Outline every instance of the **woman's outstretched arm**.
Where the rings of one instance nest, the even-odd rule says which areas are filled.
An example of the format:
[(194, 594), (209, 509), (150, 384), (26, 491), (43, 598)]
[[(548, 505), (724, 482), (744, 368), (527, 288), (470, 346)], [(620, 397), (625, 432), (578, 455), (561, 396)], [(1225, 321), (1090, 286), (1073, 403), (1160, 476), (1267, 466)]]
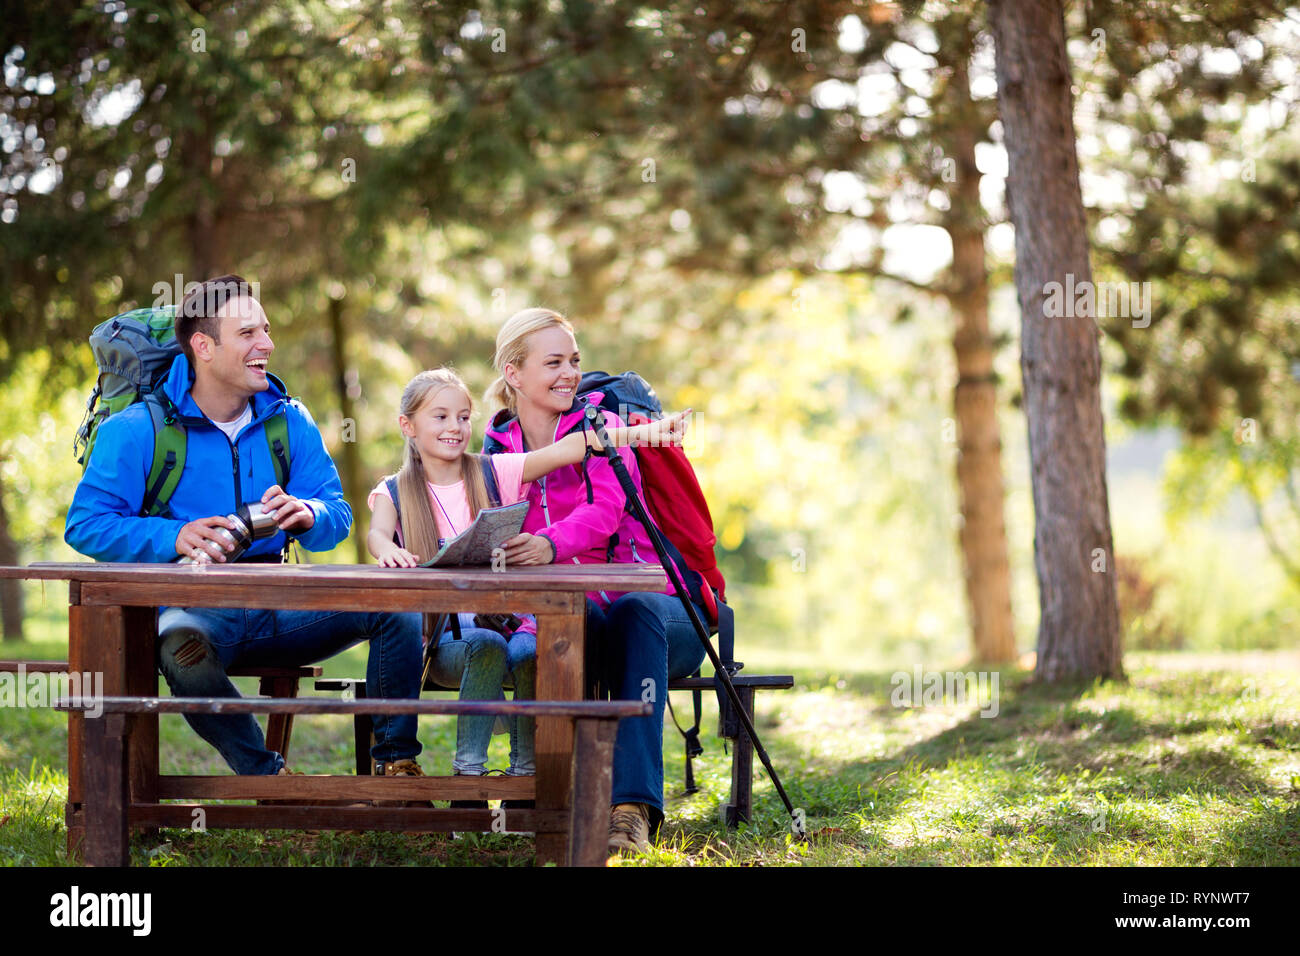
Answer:
[[(533, 481), (563, 466), (581, 463), (588, 447), (598, 452), (603, 449), (594, 429), (585, 429), (581, 432), (574, 432), (544, 448), (528, 453), (525, 459), (521, 480), (525, 482)], [(606, 430), (614, 447), (645, 445), (680, 445), (684, 440), (691, 408), (654, 422), (633, 426), (619, 426)]]

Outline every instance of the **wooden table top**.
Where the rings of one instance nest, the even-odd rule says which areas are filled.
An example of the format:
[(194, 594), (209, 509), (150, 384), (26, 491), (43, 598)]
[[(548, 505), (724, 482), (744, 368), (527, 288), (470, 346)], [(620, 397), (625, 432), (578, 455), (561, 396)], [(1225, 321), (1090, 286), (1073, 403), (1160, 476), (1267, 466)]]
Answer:
[(42, 562), (20, 567), (0, 566), (0, 578), (63, 580), (88, 583), (211, 584), (235, 587), (276, 585), (309, 588), (343, 588), (406, 589), (446, 591), (496, 591), (507, 589), (518, 591), (663, 591), (668, 580), (659, 564), (560, 564), (511, 568), (498, 571), (483, 567), (446, 569), (404, 568), (381, 568), (370, 565), (334, 565), (237, 563), (233, 565), (187, 565), (151, 563)]

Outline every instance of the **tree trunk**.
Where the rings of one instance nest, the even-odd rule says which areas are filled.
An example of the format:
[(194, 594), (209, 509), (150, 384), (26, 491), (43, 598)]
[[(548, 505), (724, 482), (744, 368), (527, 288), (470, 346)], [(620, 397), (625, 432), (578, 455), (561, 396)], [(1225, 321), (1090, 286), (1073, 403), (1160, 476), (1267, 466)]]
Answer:
[(999, 110), (1009, 159), (1008, 202), (1016, 236), (1015, 278), (1022, 317), (1022, 371), (1035, 511), (1035, 557), (1041, 604), (1036, 677), (1045, 682), (1123, 677), (1105, 465), (1105, 449), (1100, 397), (1100, 357), (1093, 303), (1069, 301), (1062, 315), (1049, 306), (1050, 283), (1061, 283), (1061, 289), (1092, 287), (1072, 116), (1071, 84), (1061, 0), (998, 0), (991, 5), (990, 20), (995, 42)]
[(196, 125), (183, 135), (181, 163), (193, 194), (193, 207), (186, 218), (186, 232), (189, 244), (189, 265), (192, 273), (184, 277), (186, 283), (192, 281), (201, 282), (230, 270), (224, 262), (219, 235), (220, 226), (217, 196), (220, 188), (219, 173), (222, 161), (214, 157), (215, 138), (210, 119), (205, 113), (196, 118)]
[(953, 395), (959, 452), (957, 468), (962, 520), (960, 535), (974, 655), (982, 663), (1005, 663), (1015, 659), (1015, 642), (1004, 512), (1004, 491), (993, 345), (989, 330), (988, 300), (989, 296), (985, 246), (985, 219), (979, 193), (980, 176), (975, 159), (975, 144), (978, 119), (970, 94), (968, 68), (971, 49), (962, 49), (954, 61), (951, 85), (953, 127), (944, 148), (954, 161), (956, 175), (946, 227), (953, 243), (952, 292), (949, 297), (957, 322), (953, 340), (958, 376)]
[[(15, 579), (0, 580), (0, 614), (3, 624), (3, 641), (19, 641), (23, 639), (24, 604), (23, 599), (22, 581)], [(0, 565), (15, 566), (19, 563), (19, 554), (17, 544), (11, 536), (4, 501), (3, 491), (0, 489)]]
[[(336, 388), (342, 417), (343, 439), (341, 445), (342, 481), (346, 497), (357, 509), (367, 498), (367, 489), (362, 482), (358, 440), (353, 400), (348, 389), (345, 354), (346, 338), (342, 300), (329, 296), (328, 309), (330, 322), (333, 366)], [(367, 553), (364, 542), (364, 535), (360, 529), (360, 515), (354, 510), (351, 535), (356, 551), (356, 563), (367, 563)]]

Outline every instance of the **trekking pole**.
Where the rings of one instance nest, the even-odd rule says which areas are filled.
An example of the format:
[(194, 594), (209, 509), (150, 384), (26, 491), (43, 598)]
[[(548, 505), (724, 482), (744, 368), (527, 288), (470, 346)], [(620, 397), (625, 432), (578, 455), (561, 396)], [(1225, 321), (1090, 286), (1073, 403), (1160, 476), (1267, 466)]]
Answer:
[(806, 827), (802, 814), (797, 813), (786, 793), (751, 720), (731, 681), (730, 674), (723, 665), (709, 638), (708, 632), (677, 573), (676, 566), (669, 556), (658, 531), (646, 512), (626, 464), (611, 443), (598, 407), (590, 404), (585, 412), (586, 421), (593, 427), (603, 447), (603, 452), (621, 485), (633, 514), (646, 530), (662, 566), (669, 576), (703, 646), (726, 690), (729, 699), (754, 746), (756, 752), (792, 820), (792, 830), (801, 839), (806, 839)]

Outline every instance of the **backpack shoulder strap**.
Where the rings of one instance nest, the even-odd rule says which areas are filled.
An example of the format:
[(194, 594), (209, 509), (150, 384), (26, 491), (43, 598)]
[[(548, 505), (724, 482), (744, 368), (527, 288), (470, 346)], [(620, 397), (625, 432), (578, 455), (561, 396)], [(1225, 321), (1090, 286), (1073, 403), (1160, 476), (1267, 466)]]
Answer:
[(162, 393), (149, 393), (142, 399), (150, 414), (154, 435), (154, 453), (144, 492), (140, 516), (153, 517), (165, 514), (170, 499), (180, 481), (185, 461), (187, 441), (185, 428), (178, 419), (174, 405)]
[(264, 433), (270, 450), (277, 481), (283, 490), (287, 487), (290, 471), (290, 452), (287, 419), (282, 411), (268, 418), (264, 425)]
[(494, 467), (488, 454), (479, 455), (479, 460), (486, 489), (490, 507), (495, 508), (502, 504)]
[(395, 475), (385, 479), (385, 484), (397, 514), (397, 521), (394, 533), (394, 541), (401, 546), (401, 510), (397, 476)]

